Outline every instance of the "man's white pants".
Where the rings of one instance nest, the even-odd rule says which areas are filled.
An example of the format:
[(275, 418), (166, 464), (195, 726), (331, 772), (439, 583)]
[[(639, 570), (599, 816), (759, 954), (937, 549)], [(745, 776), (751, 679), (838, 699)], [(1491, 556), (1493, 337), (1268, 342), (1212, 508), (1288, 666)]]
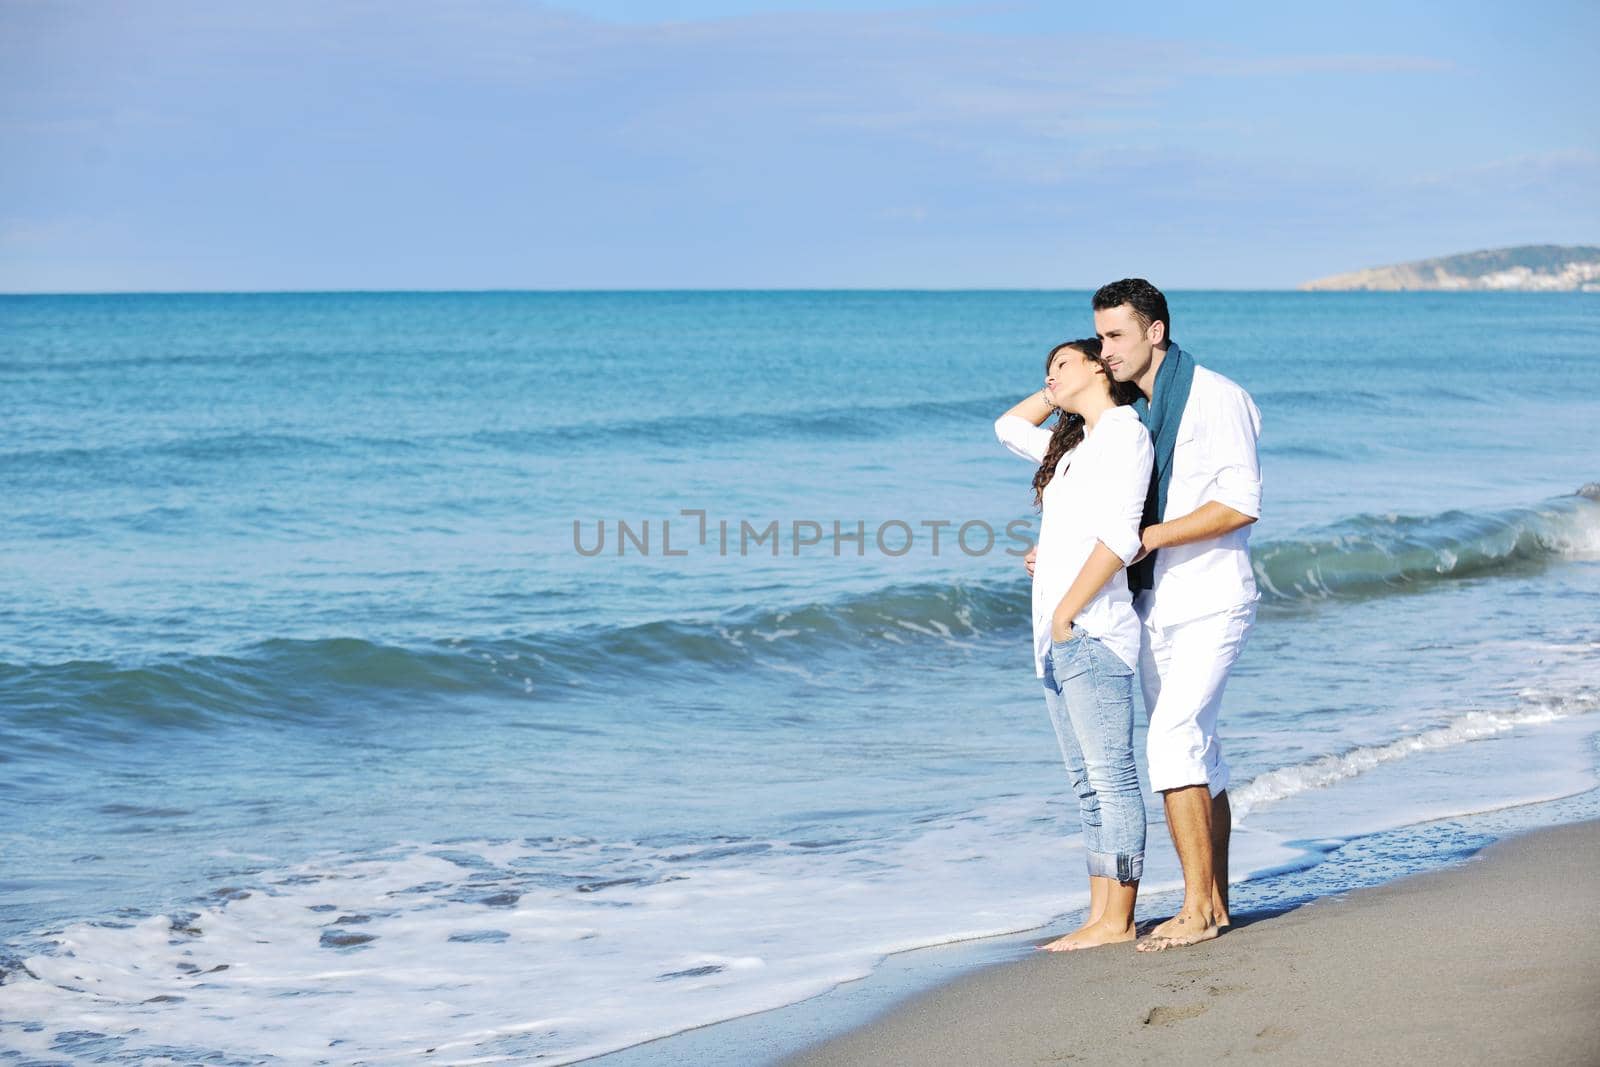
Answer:
[(1159, 792), (1205, 783), (1213, 797), (1226, 790), (1230, 773), (1217, 736), (1217, 720), (1228, 675), (1243, 648), (1257, 613), (1254, 602), (1167, 627), (1143, 626), (1139, 673), (1149, 720), (1147, 752), (1151, 788)]

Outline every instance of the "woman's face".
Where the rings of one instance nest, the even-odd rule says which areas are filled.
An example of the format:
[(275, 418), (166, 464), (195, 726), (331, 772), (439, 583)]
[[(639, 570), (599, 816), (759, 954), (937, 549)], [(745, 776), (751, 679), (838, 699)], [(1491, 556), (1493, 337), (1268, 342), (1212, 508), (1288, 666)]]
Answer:
[(1067, 347), (1056, 353), (1047, 369), (1045, 390), (1047, 398), (1058, 406), (1066, 406), (1069, 400), (1089, 388), (1101, 384), (1097, 381), (1101, 376), (1098, 364), (1076, 348)]

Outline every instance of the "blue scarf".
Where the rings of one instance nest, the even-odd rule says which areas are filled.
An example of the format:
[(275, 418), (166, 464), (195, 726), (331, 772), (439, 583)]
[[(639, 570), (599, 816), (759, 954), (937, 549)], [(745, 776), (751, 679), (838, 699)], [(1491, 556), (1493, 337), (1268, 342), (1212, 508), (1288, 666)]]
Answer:
[[(1182, 418), (1191, 390), (1196, 365), (1193, 358), (1173, 343), (1169, 347), (1156, 376), (1151, 400), (1139, 399), (1134, 406), (1151, 436), (1154, 452), (1154, 463), (1141, 526), (1146, 526), (1163, 521), (1171, 477), (1176, 442)], [(1155, 552), (1128, 569), (1129, 588), (1133, 594), (1152, 587)]]

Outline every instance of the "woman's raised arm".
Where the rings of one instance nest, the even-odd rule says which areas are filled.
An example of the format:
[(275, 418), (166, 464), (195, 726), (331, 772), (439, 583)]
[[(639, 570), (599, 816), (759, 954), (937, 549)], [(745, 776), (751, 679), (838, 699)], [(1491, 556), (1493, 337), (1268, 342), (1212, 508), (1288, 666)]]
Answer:
[(1040, 425), (1057, 409), (1045, 397), (1044, 390), (1038, 390), (1016, 404), (996, 420), (995, 430), (998, 440), (1016, 454), (1037, 464), (1043, 462), (1053, 433)]

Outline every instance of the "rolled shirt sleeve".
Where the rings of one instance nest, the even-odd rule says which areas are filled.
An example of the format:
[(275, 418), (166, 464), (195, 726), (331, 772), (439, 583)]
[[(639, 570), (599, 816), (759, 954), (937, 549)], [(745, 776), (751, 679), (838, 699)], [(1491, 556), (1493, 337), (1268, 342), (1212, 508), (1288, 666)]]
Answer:
[(1091, 505), (1095, 508), (1094, 535), (1126, 565), (1130, 564), (1142, 547), (1141, 526), (1153, 465), (1153, 449), (1149, 433), (1137, 418), (1104, 419), (1095, 432), (1108, 435), (1100, 466), (1101, 477)]
[(1230, 389), (1218, 397), (1216, 407), (1206, 425), (1208, 458), (1213, 471), (1212, 481), (1206, 497), (1252, 518), (1259, 518), (1261, 513), (1261, 477), (1258, 454), (1261, 419), (1258, 408), (1244, 390)]
[(1017, 455), (1038, 464), (1043, 462), (1053, 435), (1052, 431), (1041, 426), (1036, 426), (1020, 416), (1007, 413), (995, 421), (995, 433), (1000, 442)]

